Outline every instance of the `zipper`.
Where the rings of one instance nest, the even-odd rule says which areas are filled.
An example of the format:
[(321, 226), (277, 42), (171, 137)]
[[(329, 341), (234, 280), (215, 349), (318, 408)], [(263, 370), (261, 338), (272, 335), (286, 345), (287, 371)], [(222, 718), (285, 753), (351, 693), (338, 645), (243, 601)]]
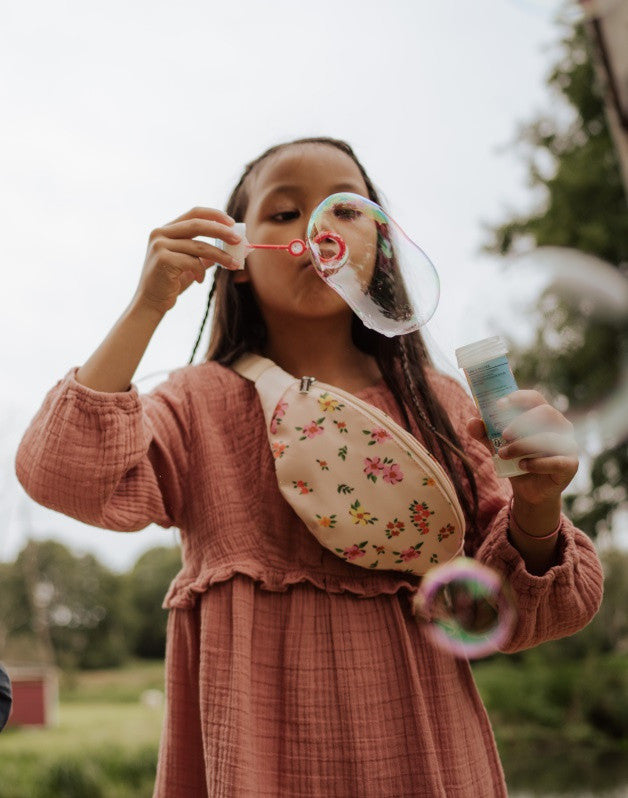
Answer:
[[(364, 412), (364, 414), (383, 424), (395, 442), (405, 450), (411, 452), (415, 449), (414, 454), (421, 466), (431, 468), (440, 478), (443, 489), (458, 519), (460, 525), (464, 532), (464, 517), (460, 510), (458, 498), (450, 479), (441, 465), (417, 439), (399, 426), (399, 431), (386, 427), (389, 421), (396, 424), (392, 418), (378, 408), (337, 387), (316, 381), (317, 387), (336, 394), (344, 399), (349, 404)], [(311, 383), (309, 383), (304, 393), (308, 393)]]

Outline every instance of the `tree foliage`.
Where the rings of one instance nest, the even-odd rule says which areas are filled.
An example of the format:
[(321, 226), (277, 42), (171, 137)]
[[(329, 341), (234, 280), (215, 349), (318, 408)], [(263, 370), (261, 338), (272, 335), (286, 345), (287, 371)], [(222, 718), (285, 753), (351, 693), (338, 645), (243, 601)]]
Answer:
[(45, 660), (66, 668), (100, 668), (117, 666), (130, 657), (162, 658), (165, 650), (166, 614), (160, 607), (171, 580), (180, 566), (179, 549), (160, 547), (143, 554), (130, 572), (123, 574), (113, 573), (91, 555), (76, 555), (57, 541), (28, 541), (13, 563), (0, 563), (0, 660)]
[[(580, 25), (569, 28), (561, 43), (561, 56), (546, 80), (555, 101), (552, 113), (520, 127), (517, 138), (527, 160), (530, 187), (535, 203), (530, 213), (517, 215), (489, 229), (486, 250), (503, 255), (540, 246), (567, 247), (600, 257), (625, 273), (628, 257), (628, 213), (620, 169), (605, 116), (603, 101), (597, 87), (585, 29)], [(587, 411), (618, 386), (626, 363), (626, 324), (613, 326), (598, 317), (584, 295), (579, 303), (567, 302), (550, 288), (541, 298), (536, 316), (537, 327), (532, 345), (524, 349), (511, 345), (513, 368), (520, 384), (536, 388), (562, 409)], [(625, 441), (615, 441), (607, 448), (592, 452), (591, 489), (586, 495), (572, 495), (566, 498), (566, 508), (577, 525), (593, 537), (604, 528), (610, 528), (617, 509), (626, 506), (627, 460)]]
[(162, 607), (163, 599), (169, 585), (181, 566), (181, 556), (178, 548), (166, 547), (156, 547), (145, 552), (137, 561), (132, 569), (125, 577), (125, 593), (127, 597), (127, 623), (132, 654), (142, 658), (163, 658), (165, 651), (166, 623), (166, 612)]

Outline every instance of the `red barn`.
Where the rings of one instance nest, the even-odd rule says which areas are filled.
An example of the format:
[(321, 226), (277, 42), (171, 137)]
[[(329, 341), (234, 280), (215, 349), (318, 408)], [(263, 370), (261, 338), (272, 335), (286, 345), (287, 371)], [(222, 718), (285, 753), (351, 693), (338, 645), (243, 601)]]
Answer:
[(58, 710), (58, 676), (55, 668), (47, 665), (28, 665), (12, 666), (4, 663), (11, 681), (13, 700), (12, 710), (6, 728), (29, 725), (34, 726), (47, 726), (56, 725)]

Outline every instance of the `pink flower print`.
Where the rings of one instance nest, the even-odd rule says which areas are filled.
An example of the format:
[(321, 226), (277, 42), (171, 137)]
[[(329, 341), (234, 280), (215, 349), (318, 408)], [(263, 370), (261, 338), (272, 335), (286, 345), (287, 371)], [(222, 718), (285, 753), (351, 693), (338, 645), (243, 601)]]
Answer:
[(389, 484), (394, 485), (402, 481), (404, 476), (398, 464), (396, 463), (392, 463), (385, 466), (383, 476), (383, 480)]
[(271, 420), (270, 427), (270, 431), (272, 434), (276, 434), (278, 430), (278, 426), (281, 424), (281, 420), (285, 415), (288, 406), (288, 402), (280, 400), (277, 405), (273, 413)]
[(353, 546), (347, 548), (342, 552), (348, 560), (352, 560), (356, 559), (365, 555), (365, 553), (358, 545), (354, 544)]
[(397, 564), (410, 561), (419, 557), (421, 553), (420, 550), (423, 544), (422, 541), (414, 546), (402, 551), (393, 551), (393, 554), (400, 558), (394, 562)]
[(323, 433), (324, 429), (321, 425), (325, 418), (321, 418), (317, 420), (313, 420), (308, 424), (302, 427), (298, 426), (294, 429), (301, 431), (303, 433), (299, 440), (304, 440), (307, 438), (311, 439)]
[(371, 481), (376, 482), (378, 476), (379, 476), (384, 472), (385, 465), (379, 457), (372, 458), (364, 458), (364, 467), (363, 471)]
[(392, 437), (388, 431), (382, 428), (377, 428), (372, 430), (371, 436), (376, 443), (382, 443), (383, 441), (391, 439)]
[(303, 431), (308, 438), (312, 438), (322, 433), (323, 431), (323, 426), (318, 425), (316, 421), (312, 421), (307, 425), (303, 428)]
[(274, 459), (278, 459), (282, 457), (285, 451), (290, 445), (281, 441), (276, 441), (278, 442), (273, 442), (272, 447), (272, 451)]

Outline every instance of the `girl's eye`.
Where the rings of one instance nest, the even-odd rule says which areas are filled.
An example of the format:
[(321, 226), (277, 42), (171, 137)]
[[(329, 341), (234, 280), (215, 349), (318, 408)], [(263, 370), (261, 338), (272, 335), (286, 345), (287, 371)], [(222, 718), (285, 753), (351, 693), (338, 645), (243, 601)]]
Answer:
[(334, 213), (337, 218), (342, 219), (348, 221), (353, 221), (361, 216), (361, 212), (355, 208), (347, 205), (345, 206), (338, 206), (334, 207)]
[(271, 217), (272, 220), (280, 223), (290, 221), (298, 217), (300, 213), (296, 210), (292, 210), (290, 211), (286, 211), (275, 214)]

